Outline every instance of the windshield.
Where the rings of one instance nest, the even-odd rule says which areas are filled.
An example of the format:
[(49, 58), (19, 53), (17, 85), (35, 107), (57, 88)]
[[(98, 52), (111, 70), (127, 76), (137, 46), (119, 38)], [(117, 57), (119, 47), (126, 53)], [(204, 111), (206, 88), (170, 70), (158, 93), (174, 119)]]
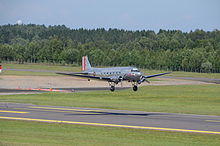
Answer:
[(134, 68), (130, 71), (133, 72), (138, 72), (140, 71), (136, 68)]

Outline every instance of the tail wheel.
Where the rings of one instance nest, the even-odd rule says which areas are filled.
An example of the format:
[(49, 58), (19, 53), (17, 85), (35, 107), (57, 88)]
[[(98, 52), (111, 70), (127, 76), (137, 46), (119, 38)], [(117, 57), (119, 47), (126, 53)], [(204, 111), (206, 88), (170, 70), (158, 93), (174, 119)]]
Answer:
[(111, 86), (110, 89), (110, 91), (114, 92), (115, 90), (115, 86)]
[(134, 85), (133, 87), (133, 91), (137, 91), (138, 90), (138, 86)]

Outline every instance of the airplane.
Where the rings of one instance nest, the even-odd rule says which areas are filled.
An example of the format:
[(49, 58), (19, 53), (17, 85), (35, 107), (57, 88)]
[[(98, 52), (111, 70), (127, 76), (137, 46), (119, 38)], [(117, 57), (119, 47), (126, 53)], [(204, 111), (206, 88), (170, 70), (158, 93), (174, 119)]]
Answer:
[(83, 56), (82, 59), (82, 72), (66, 73), (61, 72), (57, 72), (57, 74), (59, 74), (73, 76), (85, 78), (88, 78), (88, 81), (90, 81), (90, 79), (94, 79), (103, 80), (108, 82), (110, 87), (110, 91), (115, 91), (115, 85), (123, 81), (126, 81), (131, 82), (131, 83), (133, 87), (133, 91), (137, 91), (138, 89), (138, 85), (146, 81), (147, 82), (149, 83), (150, 82), (146, 79), (150, 78), (160, 76), (171, 73), (171, 72), (162, 73), (158, 74), (148, 75), (146, 76), (135, 67), (118, 67), (102, 68), (98, 68), (92, 67), (89, 61), (87, 56)]

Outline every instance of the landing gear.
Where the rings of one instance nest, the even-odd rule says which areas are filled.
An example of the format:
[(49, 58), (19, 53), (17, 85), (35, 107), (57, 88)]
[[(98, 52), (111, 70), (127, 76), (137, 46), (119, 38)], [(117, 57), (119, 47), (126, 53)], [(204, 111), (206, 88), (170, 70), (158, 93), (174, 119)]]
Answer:
[(137, 91), (138, 90), (138, 86), (134, 85), (133, 87), (133, 91)]
[(115, 85), (118, 83), (113, 82), (109, 82), (109, 86), (111, 86), (110, 89), (110, 91), (114, 92), (115, 90)]
[(115, 86), (111, 86), (110, 89), (110, 91), (114, 92), (115, 90)]
[(133, 80), (132, 84), (133, 88), (133, 91), (137, 91), (138, 89), (138, 82), (134, 82)]

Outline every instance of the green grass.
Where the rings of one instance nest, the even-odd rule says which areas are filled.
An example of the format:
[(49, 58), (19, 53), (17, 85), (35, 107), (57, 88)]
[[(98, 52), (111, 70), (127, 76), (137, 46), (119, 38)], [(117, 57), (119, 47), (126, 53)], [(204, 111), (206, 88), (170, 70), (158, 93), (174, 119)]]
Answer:
[(39, 64), (2, 64), (5, 69), (29, 69), (44, 70), (48, 70), (63, 71), (80, 71), (80, 67), (63, 66), (54, 65), (40, 64)]
[[(53, 71), (70, 72), (78, 72), (80, 71), (80, 67), (63, 66), (52, 65), (40, 64), (4, 64), (3, 62), (3, 69), (25, 69), (42, 70), (49, 70)], [(21, 71), (6, 71), (2, 70), (4, 71), (0, 74), (3, 75), (29, 75), (50, 76), (59, 76), (59, 75), (54, 73), (40, 72)]]
[(146, 145), (159, 146), (163, 145), (164, 146), (184, 146), (188, 145), (193, 146), (215, 146), (220, 145), (220, 135), (207, 134), (187, 133), (162, 131), (158, 131), (137, 129), (133, 129), (110, 127), (87, 126), (85, 125), (76, 125), (56, 123), (31, 122), (25, 121), (0, 120), (0, 145), (7, 146), (15, 146), (26, 145), (30, 146), (35, 145), (50, 146), (56, 146), (61, 145), (65, 146), (69, 145), (86, 146), (100, 146), (109, 145), (132, 146), (136, 145), (141, 146), (141, 145), (146, 146)]
[(158, 112), (184, 113), (193, 114), (216, 115), (220, 115), (220, 85), (182, 85), (178, 86), (145, 86), (141, 87), (137, 92), (133, 92), (132, 89), (114, 92), (106, 91), (83, 92), (79, 93), (47, 93), (31, 95), (0, 95), (0, 102), (10, 102), (27, 103), (31, 103), (39, 105), (54, 105), (65, 106), (88, 107), (114, 109), (135, 110), (139, 111)]
[(23, 71), (13, 71), (7, 70), (9, 71), (3, 71), (0, 75), (0, 76), (3, 75), (9, 75), (24, 76), (61, 76), (55, 73), (43, 72), (37, 72)]

